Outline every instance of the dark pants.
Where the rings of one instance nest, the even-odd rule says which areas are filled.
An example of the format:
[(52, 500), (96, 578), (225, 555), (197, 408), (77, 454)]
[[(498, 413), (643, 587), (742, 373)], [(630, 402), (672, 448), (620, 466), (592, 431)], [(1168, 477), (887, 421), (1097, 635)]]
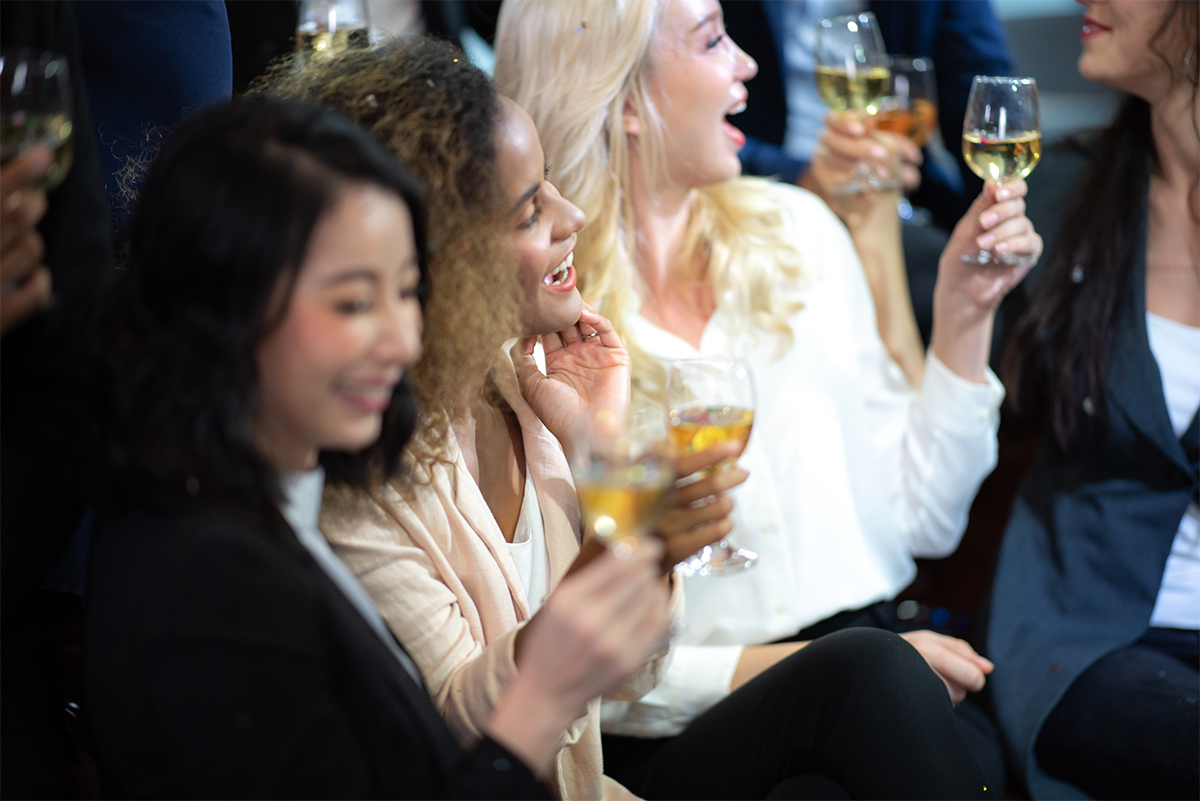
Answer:
[(605, 772), (646, 799), (691, 798), (746, 799), (835, 797), (840, 789), (853, 798), (983, 798), (984, 778), (959, 732), (945, 687), (914, 649), (893, 633), (862, 628), (838, 632), (820, 639), (760, 674), (696, 719), (679, 736), (654, 740), (604, 735)]
[(1152, 799), (1195, 799), (1200, 797), (1200, 717), (1197, 706), (1200, 687), (1198, 632), (1152, 628), (1140, 642), (1102, 658), (1077, 678), (1043, 724), (1035, 749), (1039, 764), (1046, 773), (1069, 782), (1097, 798)]

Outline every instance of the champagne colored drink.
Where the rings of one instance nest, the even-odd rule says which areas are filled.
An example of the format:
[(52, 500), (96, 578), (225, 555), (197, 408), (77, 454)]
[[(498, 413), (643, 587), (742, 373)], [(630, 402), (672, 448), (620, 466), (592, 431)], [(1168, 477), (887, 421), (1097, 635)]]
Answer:
[(1017, 132), (1004, 139), (992, 139), (981, 133), (965, 133), (963, 137), (963, 151), (966, 162), (975, 174), (984, 180), (991, 179), (1001, 183), (1024, 178), (1030, 174), (1039, 161), (1041, 153), (1041, 131), (1028, 132)]
[(875, 67), (856, 71), (849, 75), (845, 68), (818, 66), (816, 75), (817, 87), (823, 101), (829, 106), (839, 111), (859, 111), (874, 115), (878, 110), (879, 100), (889, 92), (890, 72), (886, 67)]
[(597, 538), (615, 550), (634, 547), (632, 541), (648, 535), (663, 511), (662, 500), (665, 492), (671, 485), (674, 477), (669, 465), (650, 462), (625, 466), (593, 465), (593, 469), (577, 475), (576, 488), (582, 511), (586, 533)]
[(73, 159), (73, 124), (71, 116), (73, 108), (70, 92), (67, 59), (58, 53), (6, 49), (0, 55), (0, 167), (35, 146), (43, 146), (53, 151), (53, 159), (39, 188), (49, 191), (61, 184), (70, 170)]
[[(677, 456), (706, 451), (721, 443), (732, 440), (740, 443), (739, 458), (748, 443), (754, 419), (754, 390), (749, 368), (738, 360), (712, 357), (675, 361), (669, 370), (666, 396), (672, 445)], [(713, 545), (706, 546), (675, 567), (684, 576), (717, 576), (741, 572), (754, 566), (759, 556), (752, 551), (734, 546), (725, 538)], [(736, 458), (702, 471), (701, 478), (710, 476), (732, 464)]]
[(370, 45), (370, 24), (365, 0), (300, 0), (295, 42), (296, 51), (304, 60), (322, 59), (352, 49), (367, 49)]
[[(876, 19), (870, 11), (859, 14), (819, 20), (816, 27), (816, 80), (818, 91), (825, 103), (836, 110), (859, 115), (866, 125), (879, 109), (879, 100), (888, 94), (891, 82), (886, 53)], [(885, 181), (864, 161), (856, 165), (851, 182), (832, 191), (836, 194), (854, 194), (896, 187)]]
[(299, 32), (297, 52), (302, 53), (311, 58), (316, 57), (322, 57), (354, 49), (367, 49), (369, 45), (369, 32), (366, 28), (350, 30), (342, 28), (336, 31), (317, 30), (303, 31)]
[(735, 407), (693, 406), (677, 410), (672, 409), (670, 413), (672, 442), (678, 454), (686, 454), (707, 450), (725, 441), (734, 440), (740, 442), (739, 457), (749, 439), (753, 421), (753, 413), (751, 409)]
[(906, 137), (919, 147), (924, 147), (937, 125), (937, 109), (931, 102), (924, 100), (915, 100), (910, 108), (883, 108), (875, 116), (877, 128)]
[[(1037, 166), (1041, 153), (1041, 136), (1040, 113), (1036, 81), (1032, 79), (996, 76), (976, 76), (973, 82), (963, 123), (963, 152), (966, 162), (979, 177), (1003, 183), (1025, 178)], [(1027, 263), (1029, 258), (1018, 254), (981, 251), (960, 256), (963, 262), (978, 264), (1000, 263), (1007, 264)]]

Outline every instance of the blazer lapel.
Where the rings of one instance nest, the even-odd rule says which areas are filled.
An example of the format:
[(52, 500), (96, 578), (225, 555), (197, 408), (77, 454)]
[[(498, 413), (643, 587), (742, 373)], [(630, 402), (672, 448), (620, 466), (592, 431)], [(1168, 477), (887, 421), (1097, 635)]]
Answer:
[(1119, 318), (1108, 380), (1109, 397), (1120, 408), (1132, 425), (1158, 447), (1165, 455), (1182, 468), (1190, 471), (1190, 465), (1180, 441), (1175, 435), (1166, 405), (1161, 374), (1150, 347), (1146, 321), (1145, 221), (1144, 220), (1130, 286), (1129, 300)]

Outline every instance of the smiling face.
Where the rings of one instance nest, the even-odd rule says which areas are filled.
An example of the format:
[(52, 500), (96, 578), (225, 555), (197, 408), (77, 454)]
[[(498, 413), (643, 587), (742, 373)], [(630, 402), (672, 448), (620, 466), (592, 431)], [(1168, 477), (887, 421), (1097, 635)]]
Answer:
[(335, 206), (322, 217), (313, 232), (282, 321), (259, 343), (256, 353), (259, 401), (255, 424), (256, 441), (261, 452), (281, 472), (312, 468), (321, 449), (356, 451), (373, 444), (380, 436), (382, 416), (404, 371), (420, 357), (422, 319), (417, 293), (420, 276), (410, 211), (400, 197), (373, 184), (354, 183), (343, 189)]
[[(668, 180), (676, 186), (687, 189), (710, 185), (737, 177), (741, 169), (737, 154), (745, 143), (745, 136), (724, 118), (744, 110), (748, 94), (744, 82), (754, 77), (758, 65), (725, 34), (721, 8), (717, 0), (669, 0), (663, 12), (651, 54), (650, 96), (660, 114), (664, 131), (664, 165)], [(635, 133), (636, 119), (626, 114), (626, 133)]]
[(1086, 78), (1132, 94), (1150, 102), (1160, 100), (1171, 88), (1171, 75), (1164, 58), (1180, 71), (1188, 47), (1186, 34), (1179, 19), (1174, 20), (1156, 42), (1155, 36), (1174, 7), (1174, 0), (1077, 0), (1085, 6), (1084, 23), (1081, 32), (1083, 51), (1078, 62), (1079, 71)]
[(529, 336), (559, 331), (578, 323), (583, 301), (577, 289), (573, 257), (578, 232), (585, 226), (585, 216), (579, 209), (561, 196), (555, 187), (546, 180), (547, 166), (536, 128), (527, 113), (511, 100), (501, 97), (501, 117), (496, 128), (497, 167), (507, 206), (505, 244), (517, 258), (522, 296), (521, 321), (524, 335)]

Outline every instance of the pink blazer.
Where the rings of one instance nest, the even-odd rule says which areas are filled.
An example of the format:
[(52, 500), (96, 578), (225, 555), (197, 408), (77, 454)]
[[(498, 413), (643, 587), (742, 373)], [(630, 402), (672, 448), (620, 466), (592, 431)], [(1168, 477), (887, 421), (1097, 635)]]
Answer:
[[(336, 552), (359, 578), (388, 624), (419, 666), (434, 700), (463, 746), (473, 745), (515, 671), (514, 634), (530, 617), (523, 587), (504, 538), (451, 435), (446, 461), (416, 472), (409, 499), (389, 485), (374, 499), (333, 490), (326, 492), (320, 527)], [(541, 506), (550, 566), (550, 587), (555, 587), (579, 552), (581, 525), (575, 489), (562, 448), (521, 396), (512, 364), (505, 354), (493, 371), (493, 379), (517, 416), (521, 428), (526, 461)], [(600, 699), (595, 699), (564, 734), (552, 776), (560, 799), (632, 798), (628, 790), (603, 774), (600, 734)], [(664, 649), (608, 698), (634, 701), (654, 687), (670, 653)], [(672, 599), (673, 619), (682, 617), (682, 594), (676, 581)]]

